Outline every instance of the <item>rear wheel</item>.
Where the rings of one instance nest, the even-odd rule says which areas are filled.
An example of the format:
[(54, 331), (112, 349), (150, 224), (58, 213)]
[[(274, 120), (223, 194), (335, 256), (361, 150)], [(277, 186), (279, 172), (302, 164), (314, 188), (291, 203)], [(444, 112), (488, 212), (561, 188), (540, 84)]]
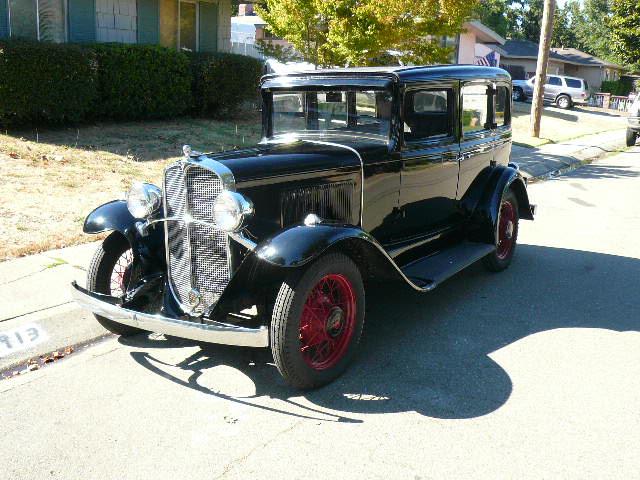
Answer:
[[(121, 234), (114, 232), (108, 236), (98, 248), (93, 257), (88, 270), (87, 279), (87, 287), (89, 291), (112, 296), (121, 297), (126, 293), (127, 289), (137, 277), (133, 260), (133, 254), (128, 241)], [(129, 336), (142, 332), (142, 330), (126, 325), (119, 324), (101, 316), (95, 315), (98, 322), (105, 328), (113, 333), (124, 336)]]
[(626, 134), (626, 143), (627, 147), (631, 147), (635, 145), (636, 143), (637, 138), (638, 134), (635, 130), (627, 129)]
[(561, 95), (556, 99), (556, 103), (559, 108), (564, 109), (569, 109), (572, 107), (572, 103), (571, 98), (567, 95)]
[(512, 190), (508, 190), (502, 197), (498, 222), (496, 247), (495, 251), (483, 259), (485, 267), (491, 271), (498, 272), (506, 269), (510, 265), (515, 251), (517, 240), (519, 219), (517, 198)]
[(296, 388), (307, 389), (322, 386), (337, 378), (347, 367), (355, 354), (363, 328), (365, 300), (364, 287), (360, 273), (353, 261), (343, 254), (336, 253), (323, 256), (310, 266), (302, 275), (293, 273), (281, 286), (274, 307), (271, 324), (271, 347), (276, 366), (286, 381)]

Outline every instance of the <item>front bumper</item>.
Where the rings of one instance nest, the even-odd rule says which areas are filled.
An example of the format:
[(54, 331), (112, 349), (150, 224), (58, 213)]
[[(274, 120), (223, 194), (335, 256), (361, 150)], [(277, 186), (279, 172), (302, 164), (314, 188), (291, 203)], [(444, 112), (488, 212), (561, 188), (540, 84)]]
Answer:
[(268, 329), (264, 326), (259, 328), (249, 328), (216, 322), (217, 323), (202, 324), (156, 314), (152, 314), (135, 311), (109, 302), (107, 299), (114, 298), (91, 292), (72, 282), (72, 297), (82, 307), (87, 309), (96, 314), (118, 323), (145, 330), (203, 342), (230, 345), (253, 347), (269, 347)]

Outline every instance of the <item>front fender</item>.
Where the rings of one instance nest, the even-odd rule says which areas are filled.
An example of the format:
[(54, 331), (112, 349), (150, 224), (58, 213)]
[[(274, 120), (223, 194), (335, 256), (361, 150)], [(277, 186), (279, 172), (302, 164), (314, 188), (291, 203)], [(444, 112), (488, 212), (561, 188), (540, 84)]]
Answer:
[(318, 257), (331, 247), (342, 241), (349, 239), (358, 239), (371, 244), (378, 244), (371, 236), (360, 228), (348, 225), (332, 224), (320, 224), (316, 225), (297, 225), (281, 232), (260, 244), (255, 253), (259, 259), (275, 266), (284, 267), (298, 267)]
[(148, 229), (144, 236), (136, 228), (137, 219), (131, 215), (124, 200), (115, 200), (99, 206), (86, 217), (83, 228), (83, 233), (96, 234), (111, 231), (117, 231), (127, 239), (132, 247), (134, 255), (146, 265), (154, 266), (153, 270), (161, 267), (165, 262), (163, 230), (157, 224)]
[(135, 228), (136, 219), (132, 216), (127, 207), (126, 201), (122, 200), (114, 200), (98, 207), (94, 210), (86, 217), (83, 228), (83, 233), (94, 234), (115, 230), (123, 234), (124, 236), (129, 237), (131, 230)]

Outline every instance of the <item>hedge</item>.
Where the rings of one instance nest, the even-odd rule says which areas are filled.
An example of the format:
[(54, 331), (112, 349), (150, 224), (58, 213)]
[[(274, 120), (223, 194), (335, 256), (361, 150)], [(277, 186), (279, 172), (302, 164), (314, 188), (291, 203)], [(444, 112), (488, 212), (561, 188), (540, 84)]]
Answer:
[(115, 44), (101, 44), (77, 45), (44, 43), (9, 39), (0, 41), (0, 126), (35, 124), (76, 123), (89, 119), (137, 120), (174, 117), (188, 113), (218, 117), (235, 112), (244, 102), (257, 100), (257, 88), (262, 69), (261, 61), (249, 57), (225, 53), (207, 54), (191, 54), (158, 46)]
[(191, 63), (193, 79), (194, 113), (200, 115), (222, 116), (235, 113), (233, 111), (246, 102), (258, 102), (258, 84), (263, 71), (263, 66), (260, 61), (251, 57), (236, 54), (222, 53), (197, 53), (191, 55)]
[(615, 96), (628, 96), (633, 89), (634, 85), (632, 79), (627, 77), (614, 81), (603, 81), (601, 86), (600, 91), (604, 93), (609, 93)]
[(47, 123), (52, 124), (82, 121), (90, 113), (96, 98), (96, 67), (93, 53), (77, 46), (28, 42), (18, 41), (0, 41), (0, 125), (31, 124)]
[(100, 44), (89, 47), (95, 54), (98, 67), (98, 99), (93, 113), (100, 118), (106, 118), (134, 120), (142, 119), (163, 118), (181, 115), (188, 111), (191, 105), (191, 78), (188, 58), (178, 51), (158, 46), (115, 44)]

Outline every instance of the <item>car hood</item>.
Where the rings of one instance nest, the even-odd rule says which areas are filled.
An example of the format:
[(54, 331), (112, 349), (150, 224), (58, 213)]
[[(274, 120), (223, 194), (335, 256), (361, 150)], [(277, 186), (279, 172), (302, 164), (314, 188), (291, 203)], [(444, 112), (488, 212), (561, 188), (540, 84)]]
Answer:
[(292, 175), (308, 172), (312, 172), (340, 168), (361, 168), (362, 164), (360, 159), (366, 163), (388, 152), (387, 144), (382, 141), (365, 141), (345, 136), (342, 137), (302, 138), (291, 141), (274, 141), (262, 143), (250, 148), (215, 154), (206, 154), (207, 157), (223, 164), (232, 171), (237, 182)]

